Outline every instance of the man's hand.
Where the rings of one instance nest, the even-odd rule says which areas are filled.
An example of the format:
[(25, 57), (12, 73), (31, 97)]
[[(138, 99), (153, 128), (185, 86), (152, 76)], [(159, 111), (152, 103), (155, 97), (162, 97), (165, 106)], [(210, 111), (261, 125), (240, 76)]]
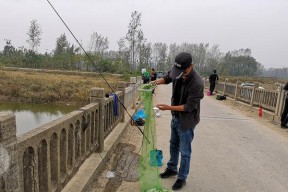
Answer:
[(161, 110), (170, 110), (170, 106), (165, 104), (158, 104), (155, 106)]
[(161, 110), (165, 110), (178, 111), (183, 112), (184, 110), (184, 105), (172, 106), (164, 104), (158, 104), (155, 106)]
[(159, 78), (154, 81), (152, 81), (149, 83), (155, 86), (158, 85), (165, 84), (165, 82), (164, 78)]
[(155, 81), (151, 81), (150, 84), (154, 86), (157, 86), (156, 79)]

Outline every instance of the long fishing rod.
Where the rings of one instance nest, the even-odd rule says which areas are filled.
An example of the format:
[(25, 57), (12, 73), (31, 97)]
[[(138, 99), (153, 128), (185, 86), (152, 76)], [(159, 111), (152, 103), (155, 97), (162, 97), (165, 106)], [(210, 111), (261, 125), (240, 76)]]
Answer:
[[(133, 120), (132, 116), (130, 114), (127, 109), (122, 102), (118, 97), (115, 92), (114, 90), (108, 82), (104, 76), (101, 72), (100, 68), (97, 68), (91, 58), (83, 47), (80, 43), (76, 37), (65, 22), (49, 0), (46, 0), (57, 15), (62, 22), (73, 37), (76, 41), (80, 47), (83, 51), (86, 56), (91, 63), (93, 67), (95, 70), (98, 69), (98, 72), (102, 78), (103, 78), (105, 82), (114, 94), (116, 95), (117, 99), (121, 105), (124, 109), (131, 119), (132, 120)], [(150, 142), (146, 136), (145, 136), (143, 131), (141, 129), (137, 124), (135, 124), (139, 130), (141, 132), (143, 136), (148, 142), (150, 145)]]

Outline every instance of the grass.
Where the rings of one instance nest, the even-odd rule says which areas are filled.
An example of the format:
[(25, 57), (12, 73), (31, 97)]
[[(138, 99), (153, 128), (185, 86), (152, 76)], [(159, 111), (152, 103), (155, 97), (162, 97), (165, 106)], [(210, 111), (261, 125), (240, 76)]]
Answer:
[[(69, 102), (89, 102), (90, 90), (93, 87), (100, 87), (105, 89), (105, 92), (112, 92), (108, 86), (100, 75), (96, 73), (80, 73), (82, 72), (74, 73), (55, 73), (40, 71), (27, 70), (23, 71), (19, 70), (3, 70), (3, 68), (0, 72), (0, 101), (11, 101), (15, 102), (36, 103), (46, 103)], [(114, 90), (116, 89), (117, 82), (124, 79), (120, 76), (105, 74), (104, 76)]]
[[(64, 102), (62, 103), (70, 102), (89, 102), (90, 90), (93, 87), (100, 87), (105, 89), (105, 92), (112, 92), (103, 79), (98, 73), (87, 72), (42, 70), (7, 68), (0, 68), (0, 101), (8, 102), (39, 103), (55, 103)], [(279, 83), (284, 84), (288, 80), (281, 80), (273, 78), (238, 77), (228, 77), (228, 82), (233, 83), (237, 81), (248, 82), (259, 82), (264, 88), (277, 87)], [(126, 75), (118, 75), (104, 74), (105, 78), (114, 90), (116, 90), (117, 81), (126, 81), (130, 78)], [(225, 77), (220, 77), (220, 81), (224, 81)]]
[(240, 77), (242, 76), (234, 77), (230, 76), (224, 77), (220, 76), (219, 79), (220, 82), (224, 82), (226, 77), (228, 79), (228, 83), (235, 83), (238, 81), (245, 83), (243, 82), (259, 83), (259, 86), (264, 87), (262, 88), (274, 90), (278, 88), (279, 86), (279, 84), (285, 84), (287, 81), (287, 79), (283, 79), (268, 77)]

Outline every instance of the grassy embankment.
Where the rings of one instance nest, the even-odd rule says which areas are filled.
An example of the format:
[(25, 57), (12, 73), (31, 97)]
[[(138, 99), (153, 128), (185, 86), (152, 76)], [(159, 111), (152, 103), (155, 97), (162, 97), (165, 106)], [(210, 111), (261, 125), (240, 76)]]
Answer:
[[(105, 89), (105, 92), (111, 92), (106, 83), (98, 73), (62, 71), (55, 71), (23, 69), (14, 69), (0, 68), (0, 102), (4, 102), (9, 101), (13, 102), (34, 103), (64, 103), (89, 102), (90, 89), (93, 87), (101, 87)], [(229, 83), (236, 83), (236, 81), (249, 82), (259, 82), (264, 88), (273, 89), (278, 86), (277, 83), (286, 83), (286, 80), (281, 80), (273, 78), (238, 77), (227, 77)], [(111, 85), (114, 90), (118, 81), (125, 81), (124, 76), (104, 74), (104, 76)], [(224, 81), (226, 77), (220, 76), (220, 81)]]
[[(15, 102), (36, 103), (68, 103), (85, 102), (89, 102), (90, 90), (93, 87), (101, 87), (105, 89), (105, 92), (111, 92), (107, 85), (103, 79), (100, 75), (96, 73), (70, 72), (62, 72), (57, 71), (53, 72), (36, 71), (30, 70), (25, 71), (19, 70), (0, 70), (0, 102), (7, 101)], [(111, 75), (105, 74), (104, 76), (109, 83), (111, 84), (113, 89), (115, 89), (117, 82), (123, 80), (123, 77), (115, 75)]]
[[(243, 82), (259, 83), (259, 87), (260, 86), (266, 89), (272, 90), (276, 90), (280, 83), (281, 84), (285, 84), (287, 81), (287, 79), (282, 79), (270, 77), (247, 77), (237, 76), (233, 77), (231, 76), (227, 76), (227, 77), (220, 76), (219, 82), (224, 82), (226, 77), (228, 80), (228, 83), (235, 83), (238, 81), (245, 83)], [(208, 76), (207, 79), (209, 78)]]

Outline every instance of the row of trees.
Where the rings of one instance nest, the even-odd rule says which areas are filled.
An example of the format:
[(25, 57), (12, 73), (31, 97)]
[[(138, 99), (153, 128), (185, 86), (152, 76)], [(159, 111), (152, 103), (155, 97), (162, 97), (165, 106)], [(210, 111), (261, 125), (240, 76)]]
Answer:
[(287, 79), (288, 75), (288, 68), (268, 68), (270, 69), (266, 69), (263, 74), (264, 77), (275, 77), (283, 79)]
[(134, 11), (131, 15), (131, 19), (128, 26), (127, 34), (118, 40), (118, 51), (109, 50), (109, 42), (108, 38), (96, 32), (92, 32), (87, 49), (88, 58), (80, 48), (68, 42), (66, 35), (62, 33), (58, 39), (57, 37), (55, 49), (50, 53), (39, 53), (37, 50), (41, 43), (41, 37), (42, 33), (40, 25), (33, 19), (27, 33), (29, 48), (20, 47), (15, 49), (10, 40), (5, 39), (6, 44), (0, 54), (0, 65), (20, 67), (45, 68), (50, 69), (64, 69), (71, 70), (75, 69), (84, 70), (98, 70), (116, 73), (130, 72), (139, 71), (143, 68), (154, 68), (159, 71), (168, 71), (174, 63), (175, 56), (181, 51), (186, 51), (191, 53), (193, 57), (193, 62), (196, 68), (202, 75), (209, 75), (214, 68), (222, 75), (245, 76), (254, 76), (263, 74), (265, 68), (252, 57), (252, 53), (250, 49), (241, 49), (234, 51), (230, 51), (226, 53), (221, 52), (218, 45), (213, 45), (202, 43), (198, 44), (192, 43), (184, 43), (179, 45), (175, 43), (169, 45), (161, 42), (153, 43), (147, 42), (141, 27), (141, 13)]

